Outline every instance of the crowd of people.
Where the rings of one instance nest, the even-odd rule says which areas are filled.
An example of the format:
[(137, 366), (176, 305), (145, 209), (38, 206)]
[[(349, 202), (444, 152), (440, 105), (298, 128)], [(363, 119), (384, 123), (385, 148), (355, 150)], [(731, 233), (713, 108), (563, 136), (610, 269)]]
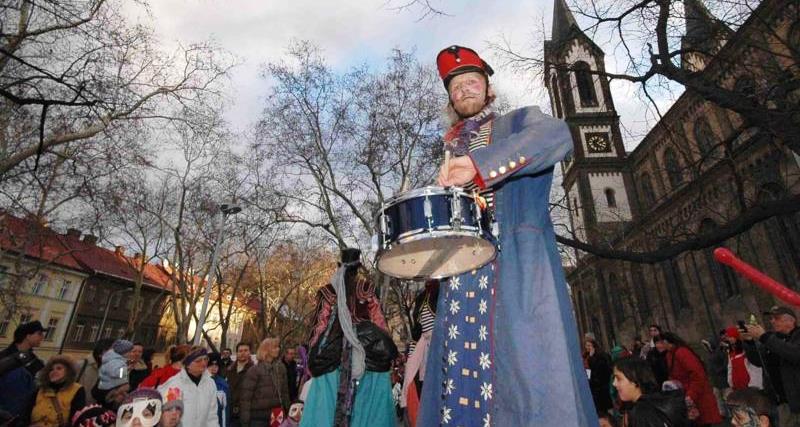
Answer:
[(90, 427), (109, 426), (132, 427), (231, 427), (242, 426), (297, 427), (302, 419), (303, 403), (297, 400), (298, 380), (305, 377), (303, 364), (297, 364), (295, 349), (286, 350), (283, 358), (279, 358), (280, 342), (274, 338), (267, 338), (260, 343), (254, 357), (249, 343), (238, 343), (235, 356), (229, 348), (218, 353), (199, 346), (177, 345), (167, 348), (164, 367), (153, 366), (152, 351), (147, 351), (141, 344), (122, 339), (102, 339), (97, 342), (90, 356), (80, 362), (62, 354), (51, 357), (44, 364), (34, 352), (41, 343), (46, 330), (37, 320), (17, 326), (13, 343), (0, 353), (0, 427)]
[(659, 325), (649, 325), (649, 341), (634, 340), (630, 350), (619, 345), (606, 354), (591, 334), (584, 337), (585, 345), (584, 362), (594, 403), (602, 425), (633, 427), (675, 427), (728, 425), (754, 427), (800, 427), (800, 330), (795, 312), (788, 307), (776, 306), (765, 314), (771, 327), (769, 332), (753, 318), (747, 323), (741, 321), (720, 331), (719, 335), (703, 341), (696, 347), (706, 349), (697, 351), (676, 334), (662, 329)]

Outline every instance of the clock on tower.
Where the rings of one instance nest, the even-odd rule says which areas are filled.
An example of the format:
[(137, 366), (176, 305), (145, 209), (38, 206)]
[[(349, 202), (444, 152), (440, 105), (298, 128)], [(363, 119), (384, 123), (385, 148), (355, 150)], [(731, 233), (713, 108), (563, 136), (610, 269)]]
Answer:
[(610, 141), (607, 133), (587, 133), (586, 138), (588, 149), (590, 153), (610, 153), (612, 150)]

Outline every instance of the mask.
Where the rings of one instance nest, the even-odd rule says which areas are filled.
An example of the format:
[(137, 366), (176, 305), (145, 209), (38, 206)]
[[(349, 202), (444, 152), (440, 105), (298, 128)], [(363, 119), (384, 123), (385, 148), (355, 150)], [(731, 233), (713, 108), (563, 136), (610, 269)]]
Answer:
[(117, 422), (116, 427), (132, 427), (137, 418), (143, 427), (153, 427), (157, 425), (161, 417), (161, 402), (154, 399), (140, 398), (142, 399), (134, 399), (133, 403), (128, 403), (120, 406), (117, 413)]
[(295, 421), (299, 422), (301, 420), (304, 407), (304, 404), (300, 402), (296, 402), (291, 405), (289, 409), (289, 418), (290, 418)]

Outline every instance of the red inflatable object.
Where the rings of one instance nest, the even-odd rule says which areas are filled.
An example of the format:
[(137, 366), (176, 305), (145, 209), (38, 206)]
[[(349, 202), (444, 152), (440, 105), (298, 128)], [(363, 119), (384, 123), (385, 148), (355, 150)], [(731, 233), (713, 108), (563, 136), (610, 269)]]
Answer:
[(714, 250), (714, 256), (717, 261), (732, 268), (738, 273), (779, 299), (789, 304), (800, 307), (800, 294), (793, 291), (737, 257), (729, 249), (721, 247)]

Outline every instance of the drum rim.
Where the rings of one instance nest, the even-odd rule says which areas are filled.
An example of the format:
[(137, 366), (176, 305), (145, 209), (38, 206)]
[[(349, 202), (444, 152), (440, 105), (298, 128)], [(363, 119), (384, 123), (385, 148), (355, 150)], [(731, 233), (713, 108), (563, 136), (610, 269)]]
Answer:
[[(460, 237), (475, 237), (486, 242), (492, 249), (491, 257), (484, 263), (476, 267), (470, 268), (460, 272), (449, 275), (439, 275), (426, 277), (432, 279), (439, 279), (456, 276), (475, 269), (481, 268), (495, 260), (500, 252), (497, 245), (490, 240), (479, 236), (474, 233), (461, 233)], [(401, 277), (392, 275), (380, 269), (380, 263), (381, 259), (391, 248), (382, 248), (378, 250), (376, 254), (375, 267), (384, 274), (389, 276), (406, 280), (421, 278), (416, 276), (412, 277), (405, 276)], [(434, 237), (422, 235), (423, 236), (416, 236), (409, 240), (406, 240), (404, 243), (434, 238)]]
[(427, 186), (414, 189), (395, 196), (386, 201), (385, 205), (388, 207), (388, 205), (414, 198), (427, 195), (444, 195), (453, 194), (462, 195), (465, 197), (472, 197), (461, 187), (456, 187)]
[(439, 233), (438, 237), (444, 237), (454, 235), (462, 237), (475, 236), (480, 238), (481, 228), (475, 226), (461, 225), (461, 229), (467, 231), (463, 232), (456, 231), (453, 226), (444, 226), (434, 227), (431, 231), (427, 228), (419, 228), (414, 230), (410, 230), (398, 235), (394, 241), (398, 244), (401, 244), (417, 240), (413, 239), (409, 239), (422, 234)]

